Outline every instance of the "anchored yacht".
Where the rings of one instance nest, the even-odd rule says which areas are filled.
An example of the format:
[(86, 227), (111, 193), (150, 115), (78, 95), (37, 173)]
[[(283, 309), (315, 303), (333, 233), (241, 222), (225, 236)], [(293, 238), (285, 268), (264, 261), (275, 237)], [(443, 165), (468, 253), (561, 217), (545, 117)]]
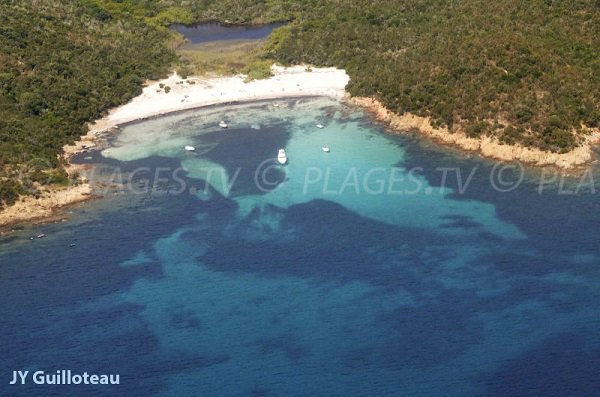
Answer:
[(287, 163), (287, 158), (286, 153), (284, 149), (279, 149), (277, 159), (279, 163), (283, 165)]

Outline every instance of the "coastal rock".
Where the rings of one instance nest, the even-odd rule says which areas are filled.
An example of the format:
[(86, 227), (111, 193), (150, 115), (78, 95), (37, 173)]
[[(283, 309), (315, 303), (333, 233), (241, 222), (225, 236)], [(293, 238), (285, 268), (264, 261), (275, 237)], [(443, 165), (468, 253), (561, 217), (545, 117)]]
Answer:
[(477, 152), (486, 157), (503, 161), (519, 161), (538, 166), (555, 166), (565, 169), (569, 169), (589, 162), (592, 158), (592, 145), (600, 140), (600, 132), (592, 131), (581, 145), (566, 153), (555, 153), (533, 148), (529, 148), (518, 145), (510, 145), (501, 143), (494, 137), (485, 136), (478, 138), (472, 138), (461, 132), (451, 131), (444, 127), (434, 128), (431, 124), (429, 118), (421, 117), (408, 113), (401, 115), (395, 114), (384, 107), (382, 103), (373, 98), (363, 97), (354, 97), (349, 100), (350, 103), (364, 108), (375, 116), (377, 120), (389, 124), (392, 130), (400, 132), (416, 129), (423, 135), (431, 139), (456, 146), (464, 150)]
[(90, 199), (92, 191), (89, 184), (85, 183), (60, 189), (54, 188), (43, 192), (39, 198), (29, 196), (23, 197), (13, 205), (0, 212), (0, 225), (7, 225), (30, 221), (51, 216), (56, 209), (66, 205), (84, 201)]

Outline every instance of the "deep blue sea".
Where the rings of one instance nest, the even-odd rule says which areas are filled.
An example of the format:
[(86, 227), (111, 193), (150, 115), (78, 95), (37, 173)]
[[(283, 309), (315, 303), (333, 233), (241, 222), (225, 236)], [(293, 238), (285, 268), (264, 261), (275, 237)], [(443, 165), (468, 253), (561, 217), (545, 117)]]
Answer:
[[(600, 181), (598, 170), (570, 178), (494, 163), (448, 150), (409, 135), (393, 136), (361, 113), (327, 98), (302, 99), (236, 105), (196, 110), (128, 125), (108, 139), (101, 151), (81, 155), (76, 161), (91, 164), (96, 192), (105, 198), (70, 207), (67, 222), (28, 227), (0, 239), (0, 395), (18, 396), (599, 396), (600, 390), (600, 199), (591, 181)], [(63, 370), (120, 375), (120, 386), (9, 385), (13, 370), (50, 371)], [(289, 161), (284, 167), (274, 162), (278, 148), (285, 148)], [(226, 119), (230, 129), (219, 129), (218, 121)], [(183, 151), (184, 145), (195, 145), (196, 152)], [(46, 238), (29, 240), (42, 232)]]

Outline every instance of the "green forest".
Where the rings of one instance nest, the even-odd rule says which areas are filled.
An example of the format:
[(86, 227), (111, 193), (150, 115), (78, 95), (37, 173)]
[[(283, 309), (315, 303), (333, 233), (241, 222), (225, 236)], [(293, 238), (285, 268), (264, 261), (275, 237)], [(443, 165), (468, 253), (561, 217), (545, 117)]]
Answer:
[(85, 123), (101, 116), (107, 109), (121, 104), (140, 93), (144, 80), (164, 77), (170, 69), (184, 67), (172, 47), (175, 35), (167, 27), (172, 23), (189, 23), (216, 20), (231, 23), (259, 23), (287, 20), (288, 24), (274, 31), (259, 57), (284, 64), (310, 63), (319, 66), (335, 66), (346, 69), (352, 80), (347, 88), (352, 95), (378, 97), (391, 111), (429, 117), (435, 125), (464, 131), (471, 136), (493, 135), (504, 141), (561, 153), (578, 145), (587, 127), (600, 127), (600, 0), (406, 0), (302, 0), (0, 0), (0, 199), (0, 206), (12, 203), (20, 194), (35, 194), (35, 183), (68, 183), (58, 155), (62, 147), (87, 131)]

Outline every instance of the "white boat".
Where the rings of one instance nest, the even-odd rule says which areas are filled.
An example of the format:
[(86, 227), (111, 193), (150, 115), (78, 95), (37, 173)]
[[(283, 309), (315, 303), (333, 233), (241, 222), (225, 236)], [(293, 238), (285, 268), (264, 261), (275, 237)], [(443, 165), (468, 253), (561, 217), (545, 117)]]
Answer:
[(279, 149), (277, 159), (280, 164), (282, 164), (282, 165), (287, 163), (287, 158), (286, 153), (284, 149)]
[(195, 151), (195, 147), (194, 146), (186, 145), (184, 149), (187, 151)]
[(228, 128), (227, 122), (226, 124), (225, 121), (224, 122), (223, 120), (219, 122), (219, 127), (224, 128), (222, 129)]
[(325, 127), (321, 124), (317, 124), (316, 127), (320, 129), (323, 129)]
[(330, 151), (330, 148), (326, 145), (322, 147), (322, 150), (327, 153), (331, 152)]
[(40, 234), (36, 236), (38, 237), (36, 238), (40, 239), (45, 237), (47, 235), (43, 234)]

